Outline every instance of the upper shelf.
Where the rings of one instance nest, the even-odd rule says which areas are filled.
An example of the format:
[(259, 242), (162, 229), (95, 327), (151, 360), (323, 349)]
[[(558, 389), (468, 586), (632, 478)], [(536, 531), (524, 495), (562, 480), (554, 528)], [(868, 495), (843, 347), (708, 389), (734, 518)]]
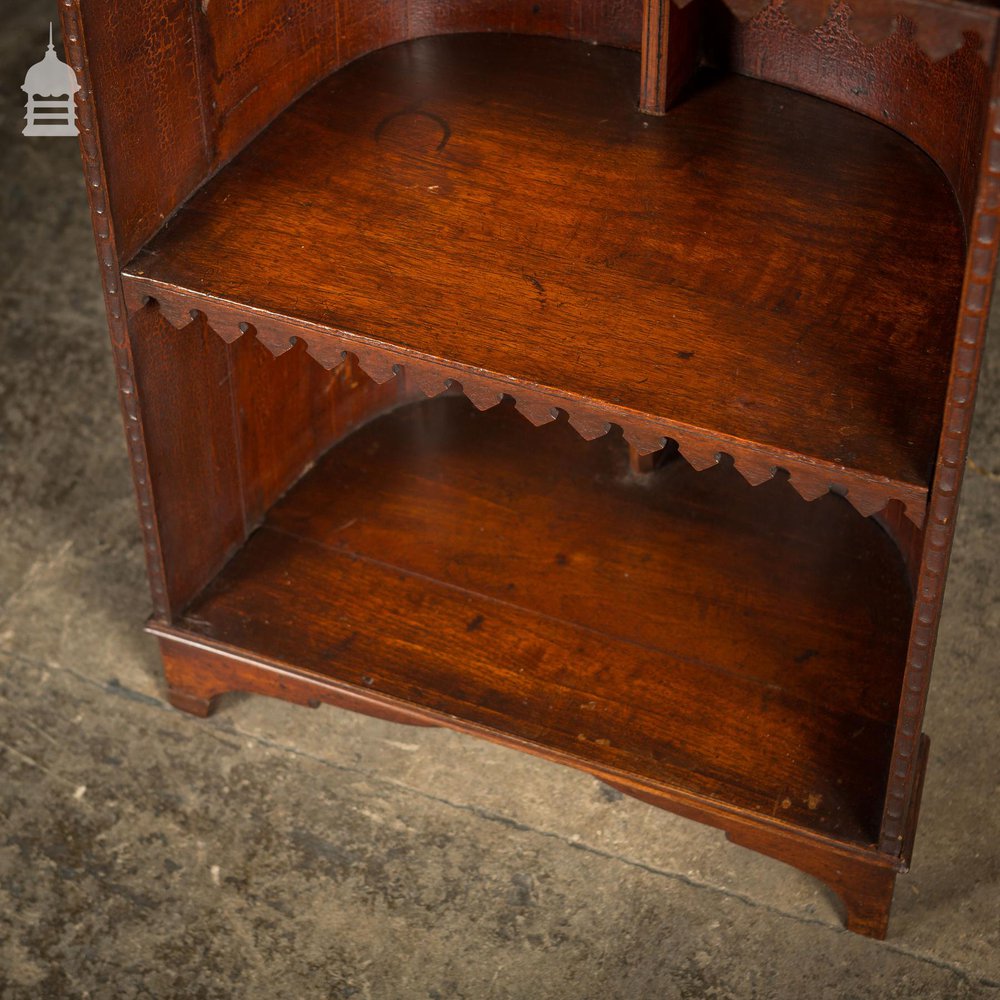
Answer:
[(945, 178), (925, 155), (895, 133), (859, 115), (779, 87), (738, 77), (700, 76), (687, 99), (660, 120), (635, 110), (638, 57), (630, 52), (545, 39), (475, 35), (421, 39), (373, 53), (326, 79), (286, 112), (187, 203), (125, 270), (125, 299), (133, 310), (152, 297), (175, 325), (198, 309), (229, 340), (250, 327), (276, 352), (301, 337), (317, 360), (331, 368), (350, 350), (370, 375), (382, 381), (400, 368), (429, 394), (456, 380), (479, 407), (491, 406), (506, 392), (535, 423), (564, 408), (584, 437), (598, 436), (615, 422), (642, 453), (673, 437), (693, 466), (706, 467), (727, 451), (750, 482), (764, 481), (780, 466), (807, 498), (836, 489), (868, 515), (897, 498), (919, 524), (935, 454), (964, 260), (962, 220)]

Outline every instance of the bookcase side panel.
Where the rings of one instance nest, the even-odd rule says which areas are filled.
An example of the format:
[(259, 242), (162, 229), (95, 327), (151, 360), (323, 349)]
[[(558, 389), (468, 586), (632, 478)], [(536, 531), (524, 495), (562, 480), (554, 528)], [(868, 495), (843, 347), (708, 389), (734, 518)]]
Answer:
[(983, 356), (1000, 241), (1000, 73), (994, 70), (989, 119), (982, 146), (982, 167), (970, 231), (970, 243), (935, 474), (931, 490), (913, 618), (879, 847), (885, 853), (899, 855), (908, 839), (919, 805), (919, 756), (921, 732), (967, 454), (978, 381)]
[(108, 205), (115, 229), (118, 262), (126, 262), (206, 177), (211, 167), (210, 134), (202, 93), (201, 70), (193, 43), (192, 6), (184, 0), (145, 0), (141, 3), (115, 4), (94, 0), (60, 0), (68, 51), (72, 46), (70, 25), (76, 25), (75, 35), (86, 34), (87, 80), (79, 80), (91, 96), (93, 113), (105, 138), (100, 154), (105, 174)]
[(155, 525), (162, 553), (170, 618), (174, 616), (205, 586), (247, 536), (247, 527), (242, 496), (239, 449), (234, 426), (232, 391), (227, 348), (200, 317), (178, 331), (154, 308), (146, 308), (131, 316), (129, 329), (137, 392), (148, 457), (148, 474), (155, 511)]
[(60, 0), (59, 12), (67, 60), (74, 71), (81, 88), (76, 95), (79, 140), (85, 185), (95, 239), (97, 261), (104, 300), (127, 449), (134, 484), (154, 617), (166, 620), (169, 615), (169, 602), (160, 542), (157, 531), (154, 501), (148, 470), (149, 464), (141, 412), (138, 403), (134, 365), (123, 296), (115, 221), (108, 190), (102, 129), (96, 109), (98, 100), (93, 90), (86, 28), (78, 0)]

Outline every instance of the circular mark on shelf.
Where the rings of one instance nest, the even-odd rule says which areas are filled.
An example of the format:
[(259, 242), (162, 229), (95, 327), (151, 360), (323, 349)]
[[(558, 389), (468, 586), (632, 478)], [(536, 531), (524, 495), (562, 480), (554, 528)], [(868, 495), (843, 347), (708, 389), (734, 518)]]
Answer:
[(444, 118), (437, 114), (408, 107), (387, 116), (380, 121), (374, 132), (375, 141), (383, 146), (389, 146), (399, 150), (416, 151), (443, 151), (450, 140), (452, 134), (450, 125)]

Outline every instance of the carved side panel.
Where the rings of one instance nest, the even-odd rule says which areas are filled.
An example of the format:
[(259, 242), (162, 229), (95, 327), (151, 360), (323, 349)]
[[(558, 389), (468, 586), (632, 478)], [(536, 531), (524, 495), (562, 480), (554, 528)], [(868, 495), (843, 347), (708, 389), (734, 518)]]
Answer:
[(155, 618), (166, 620), (169, 614), (166, 586), (149, 475), (145, 441), (138, 403), (118, 266), (118, 258), (103, 165), (100, 132), (94, 110), (89, 62), (78, 0), (60, 0), (60, 14), (68, 62), (75, 72), (82, 89), (76, 95), (82, 159), (97, 248), (97, 252), (127, 443), (139, 509), (140, 521)]
[[(272, 370), (266, 385), (253, 384), (253, 365), (204, 329), (204, 320), (188, 317), (177, 332), (151, 310), (134, 316), (132, 336), (123, 302), (119, 259), (130, 251), (117, 243), (118, 223), (109, 194), (100, 121), (95, 105), (85, 29), (90, 23), (81, 11), (88, 0), (59, 0), (67, 58), (82, 86), (77, 98), (81, 150), (130, 462), (136, 492), (155, 619), (164, 622), (200, 589), (246, 535), (254, 510), (247, 512), (245, 492), (267, 506), (352, 422), (367, 417), (370, 409), (394, 405), (403, 385), (355, 391), (357, 376), (349, 367), (335, 377), (306, 358), (296, 400), (277, 406), (283, 434), (261, 424), (259, 410), (249, 422), (239, 420), (240, 391), (274, 402), (286, 383), (277, 384)], [(145, 162), (161, 163), (161, 184), (136, 174), (134, 178), (154, 204), (179, 197), (175, 185), (185, 183), (169, 155), (159, 148), (148, 151)], [(118, 48), (126, 44), (128, 24), (109, 25), (107, 7), (87, 12), (97, 22), (103, 74), (113, 71)], [(111, 106), (103, 113), (114, 133), (113, 157), (128, 156), (127, 111), (115, 103), (123, 93), (119, 86), (107, 86)], [(127, 239), (154, 224), (134, 213), (140, 204), (121, 168), (116, 175), (120, 203), (125, 206)], [(196, 114), (182, 125), (157, 118), (164, 135), (175, 131), (177, 157), (184, 161), (184, 142), (198, 131)], [(137, 114), (163, 115), (152, 94)], [(276, 448), (291, 435), (302, 445), (276, 457)], [(187, 368), (183, 362), (191, 350), (203, 362)], [(175, 25), (165, 28), (168, 60)], [(150, 138), (148, 123), (137, 126), (140, 137)], [(144, 50), (144, 34), (133, 41), (136, 51)], [(188, 81), (179, 87), (182, 99), (187, 93)], [(136, 388), (143, 384), (142, 405)], [(121, 56), (126, 68), (132, 56)]]
[[(77, 25), (84, 24), (87, 41), (87, 104), (93, 122), (111, 140), (102, 146), (102, 167), (107, 183), (103, 195), (109, 206), (114, 225), (116, 248), (121, 262), (128, 260), (209, 173), (211, 123), (206, 120), (200, 67), (191, 38), (194, 5), (187, 0), (136, 0), (126, 3), (109, 3), (102, 0), (60, 0), (60, 6)], [(96, 104), (91, 100), (91, 92), (99, 96)], [(66, 31), (67, 49), (73, 45)]]
[(983, 157), (983, 174), (970, 233), (971, 241), (936, 472), (929, 504), (922, 561), (917, 587), (914, 617), (901, 698), (899, 722), (894, 747), (880, 845), (883, 852), (898, 855), (903, 847), (908, 813), (913, 807), (921, 729), (941, 611), (945, 583), (951, 552), (959, 495), (966, 462), (977, 383), (982, 361), (1000, 234), (1000, 82), (995, 81)]

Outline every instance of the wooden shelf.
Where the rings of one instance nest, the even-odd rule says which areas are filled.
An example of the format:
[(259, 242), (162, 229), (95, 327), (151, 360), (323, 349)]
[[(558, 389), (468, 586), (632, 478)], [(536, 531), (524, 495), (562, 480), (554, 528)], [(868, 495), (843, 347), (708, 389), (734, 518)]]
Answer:
[(561, 409), (588, 439), (617, 424), (641, 453), (652, 452), (671, 437), (694, 467), (706, 468), (727, 452), (748, 481), (759, 484), (783, 467), (800, 493), (811, 499), (835, 489), (868, 515), (896, 499), (921, 524), (937, 445), (964, 262), (964, 235), (958, 206), (943, 175), (924, 154), (896, 133), (855, 113), (773, 85), (734, 76), (700, 75), (687, 97), (663, 119), (644, 118), (636, 110), (639, 57), (632, 52), (536, 38), (472, 35), (421, 39), (376, 52), (333, 74), (287, 111), (188, 202), (123, 272), (125, 300), (134, 311), (151, 297), (177, 326), (198, 309), (230, 341), (249, 328), (276, 352), (297, 338), (328, 368), (350, 351), (378, 382), (400, 370), (431, 395), (454, 381), (482, 408), (509, 394), (534, 423), (549, 420)]
[(482, 414), (457, 393), (398, 409), (361, 429), (332, 449), (270, 512), (263, 525), (169, 630), (154, 630), (250, 656), (441, 723), (533, 750), (607, 777), (744, 810), (861, 846), (877, 840), (912, 606), (905, 569), (893, 544), (873, 520), (862, 519), (838, 496), (805, 504), (779, 481), (753, 490), (725, 465), (699, 475), (677, 459), (640, 478), (632, 476), (620, 436), (585, 443), (562, 421), (535, 430), (508, 403)]

